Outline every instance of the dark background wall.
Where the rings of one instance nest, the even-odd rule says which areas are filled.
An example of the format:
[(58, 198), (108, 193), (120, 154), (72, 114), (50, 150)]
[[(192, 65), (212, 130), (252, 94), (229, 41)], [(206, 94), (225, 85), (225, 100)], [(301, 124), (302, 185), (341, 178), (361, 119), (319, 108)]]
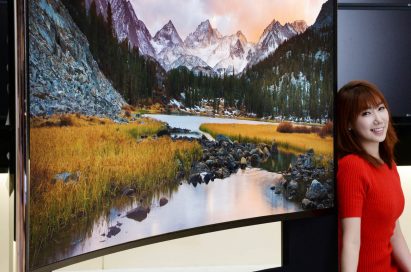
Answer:
[(8, 16), (8, 6), (7, 1), (0, 1), (0, 49), (1, 47), (0, 54), (0, 125), (4, 125), (6, 121), (7, 114), (9, 102), (9, 97), (7, 88), (7, 84), (9, 79), (8, 67), (9, 57), (8, 34), (9, 29)]
[[(338, 89), (350, 80), (363, 79), (370, 81), (377, 85), (386, 97), (394, 118), (394, 126), (399, 137), (399, 142), (395, 149), (396, 157), (398, 165), (411, 165), (411, 157), (410, 153), (411, 147), (411, 34), (410, 30), (411, 22), (411, 1), (409, 0), (391, 1), (386, 0), (382, 1), (371, 0), (367, 1), (361, 1), (340, 1), (338, 13), (337, 49), (338, 53)], [(353, 6), (346, 3), (349, 2), (355, 2)], [(365, 5), (358, 6), (361, 2)]]
[[(0, 0), (0, 76), (0, 173), (9, 171), (10, 162), (12, 158), (12, 154), (10, 152), (13, 147), (13, 139), (12, 134), (14, 126), (6, 125), (9, 110), (13, 111), (14, 107), (12, 97), (15, 94), (10, 92), (13, 88), (12, 75), (11, 71), (15, 70), (12, 62), (13, 52), (13, 39), (10, 39), (12, 27), (10, 20), (11, 6), (12, 1), (6, 1)], [(10, 115), (9, 118), (10, 123), (14, 123), (13, 121), (14, 115)]]

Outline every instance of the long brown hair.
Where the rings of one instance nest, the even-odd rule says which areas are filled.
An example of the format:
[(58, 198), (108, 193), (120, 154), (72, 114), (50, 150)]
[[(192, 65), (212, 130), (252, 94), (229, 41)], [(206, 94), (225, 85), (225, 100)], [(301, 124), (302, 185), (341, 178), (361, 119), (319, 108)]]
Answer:
[(392, 125), (391, 115), (386, 100), (380, 90), (373, 84), (367, 81), (351, 81), (338, 90), (336, 101), (337, 110), (336, 123), (336, 128), (337, 158), (339, 159), (348, 154), (356, 154), (363, 158), (376, 167), (382, 164), (379, 160), (366, 152), (360, 143), (358, 136), (350, 129), (354, 124), (361, 112), (371, 107), (376, 107), (381, 104), (384, 104), (389, 114), (389, 123), (385, 140), (379, 144), (379, 152), (382, 160), (391, 168), (394, 161), (394, 154), (393, 150), (395, 145), (398, 140), (394, 129)]

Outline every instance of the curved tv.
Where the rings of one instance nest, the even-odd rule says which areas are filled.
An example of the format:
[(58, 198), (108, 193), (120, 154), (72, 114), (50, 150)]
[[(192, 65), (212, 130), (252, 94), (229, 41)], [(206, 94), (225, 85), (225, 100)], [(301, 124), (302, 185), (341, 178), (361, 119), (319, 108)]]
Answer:
[(194, 1), (172, 0), (157, 1), (123, 0), (26, 0), (27, 16), (28, 107), (29, 209), (28, 213), (29, 253), (29, 271), (36, 271), (59, 267), (73, 260), (85, 259), (127, 248), (182, 236), (267, 221), (282, 220), (332, 207), (334, 200), (333, 147), (334, 28), (334, 1), (317, 0), (311, 1)]

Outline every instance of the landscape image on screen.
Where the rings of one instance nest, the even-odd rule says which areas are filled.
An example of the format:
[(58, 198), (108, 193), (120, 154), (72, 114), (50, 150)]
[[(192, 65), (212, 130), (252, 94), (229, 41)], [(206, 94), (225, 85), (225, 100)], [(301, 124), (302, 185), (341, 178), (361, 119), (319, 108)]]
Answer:
[(29, 24), (28, 28), (30, 161), (29, 236), (30, 268), (36, 269), (74, 256), (140, 239), (208, 225), (264, 216), (291, 213), (332, 207), (334, 199), (333, 158), (333, 105), (334, 51), (333, 1), (317, 0), (260, 1), (178, 0), (28, 0)]

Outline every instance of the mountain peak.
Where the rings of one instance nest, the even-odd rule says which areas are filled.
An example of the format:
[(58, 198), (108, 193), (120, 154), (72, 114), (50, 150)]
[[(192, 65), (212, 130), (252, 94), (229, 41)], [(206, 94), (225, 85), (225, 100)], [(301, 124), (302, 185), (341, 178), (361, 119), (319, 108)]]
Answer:
[(240, 40), (238, 39), (236, 43), (232, 46), (230, 48), (230, 57), (233, 58), (235, 57), (240, 58), (245, 54), (244, 49)]
[(209, 19), (204, 20), (206, 21), (201, 22), (199, 26), (207, 26), (211, 27), (211, 23), (210, 23)]
[(333, 11), (332, 13), (334, 3), (330, 0), (329, 0), (323, 4), (320, 11), (319, 15), (317, 17), (315, 23), (311, 26), (314, 28), (318, 29), (332, 25), (333, 21)]
[(181, 45), (183, 42), (174, 26), (174, 25), (170, 19), (155, 35), (153, 39), (153, 41), (160, 45), (164, 46), (171, 47), (175, 45)]
[(271, 23), (270, 23), (268, 27), (272, 27), (271, 28), (275, 26), (279, 27), (277, 26), (282, 26), (280, 22), (275, 19), (273, 19)]
[(271, 23), (264, 29), (263, 33), (260, 38), (260, 41), (266, 37), (270, 32), (279, 32), (283, 27), (280, 22), (275, 19), (273, 19)]
[(238, 30), (235, 35), (236, 35), (236, 36), (241, 43), (243, 44), (247, 43), (247, 39), (243, 33), (241, 32), (243, 31)]
[(304, 32), (308, 27), (305, 21), (303, 20), (297, 20), (289, 24), (294, 28), (294, 29), (298, 34), (299, 32), (299, 34)]
[(166, 26), (169, 27), (175, 28), (171, 20), (170, 19), (164, 27)]
[(201, 47), (216, 43), (221, 37), (221, 35), (218, 31), (217, 29), (213, 29), (209, 20), (207, 19), (199, 24), (194, 32), (190, 33), (184, 42), (188, 47), (195, 47), (199, 46)]

